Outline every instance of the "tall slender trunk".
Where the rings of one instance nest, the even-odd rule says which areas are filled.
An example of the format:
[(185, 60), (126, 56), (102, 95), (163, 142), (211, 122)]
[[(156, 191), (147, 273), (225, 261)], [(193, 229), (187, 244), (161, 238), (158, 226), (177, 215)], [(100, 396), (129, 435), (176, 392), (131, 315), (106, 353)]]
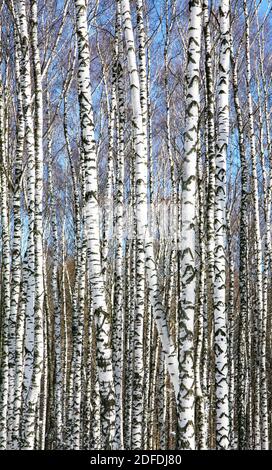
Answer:
[[(263, 263), (262, 258), (262, 245), (260, 231), (259, 198), (258, 193), (258, 180), (256, 154), (256, 146), (253, 109), (251, 87), (251, 68), (250, 45), (250, 31), (249, 18), (246, 1), (244, 0), (243, 4), (245, 21), (245, 38), (246, 60), (246, 79), (247, 101), (249, 117), (249, 134), (250, 152), (252, 168), (252, 179), (254, 226), (254, 231), (256, 248), (255, 252), (256, 266), (256, 303), (254, 307), (254, 313), (257, 323), (257, 355), (255, 364), (256, 378), (256, 386), (260, 391), (260, 395), (257, 389), (254, 395), (255, 401), (261, 402), (257, 407), (261, 406), (262, 413), (261, 430), (263, 437), (263, 444), (266, 448), (268, 437), (267, 408), (267, 399), (266, 380), (263, 380), (262, 389), (259, 389), (261, 377), (260, 376), (262, 368), (261, 363), (266, 361), (262, 361), (261, 341), (262, 331), (262, 327), (263, 317), (263, 301), (262, 278)], [(256, 449), (261, 448), (261, 442), (256, 442)]]
[(220, 16), (220, 46), (219, 69), (218, 98), (218, 129), (216, 147), (216, 187), (215, 210), (215, 274), (214, 297), (214, 317), (215, 353), (215, 389), (216, 411), (216, 445), (218, 449), (228, 449), (229, 441), (229, 410), (228, 367), (228, 345), (226, 309), (226, 165), (229, 134), (229, 78), (230, 56), (230, 38), (229, 34), (230, 26), (230, 7), (229, 0), (222, 0), (219, 8)]
[[(22, 353), (23, 333), (22, 296), (20, 300), (21, 280), (21, 241), (22, 233), (21, 210), (21, 191), (22, 169), (22, 163), (24, 143), (24, 119), (22, 103), (22, 96), (20, 82), (20, 45), (18, 33), (15, 34), (15, 68), (17, 87), (17, 117), (18, 115), (17, 128), (16, 157), (15, 168), (15, 189), (13, 205), (14, 227), (14, 231), (12, 251), (11, 286), (11, 305), (10, 324), (13, 323), (12, 327), (12, 333), (9, 333), (12, 344), (9, 346), (11, 354), (9, 360), (12, 379), (10, 378), (9, 387), (13, 389), (10, 393), (10, 410), (11, 416), (10, 427), (12, 435), (10, 447), (14, 449), (18, 448), (19, 426), (21, 403), (22, 381), (22, 372), (23, 362)], [(13, 394), (13, 401), (11, 397)]]
[(117, 126), (116, 125), (117, 134), (116, 180), (115, 211), (115, 276), (114, 297), (113, 316), (114, 320), (113, 329), (113, 359), (115, 386), (115, 394), (116, 402), (115, 406), (116, 412), (116, 427), (115, 444), (118, 449), (123, 449), (124, 445), (123, 432), (123, 390), (122, 386), (123, 374), (123, 359), (124, 337), (124, 313), (123, 256), (124, 224), (124, 147), (125, 143), (124, 138), (124, 126), (125, 122), (124, 105), (124, 90), (122, 32), (121, 26), (120, 7), (117, 12), (117, 33), (118, 39), (117, 62), (117, 93), (118, 99)]
[[(51, 285), (52, 289), (53, 305), (54, 331), (54, 350), (55, 356), (54, 379), (55, 388), (54, 393), (55, 418), (56, 426), (55, 434), (56, 444), (56, 448), (61, 448), (62, 442), (62, 428), (63, 424), (62, 413), (62, 406), (63, 402), (62, 391), (63, 382), (62, 373), (62, 357), (61, 334), (61, 309), (59, 300), (58, 277), (58, 264), (59, 260), (58, 255), (58, 231), (57, 224), (56, 201), (56, 196), (53, 188), (55, 187), (53, 179), (52, 164), (52, 141), (51, 130), (48, 129), (47, 144), (48, 172), (48, 185), (50, 201), (52, 233), (53, 251), (52, 274)], [(47, 114), (48, 126), (49, 128), (50, 123), (49, 96), (47, 102)]]
[(29, 419), (31, 437), (26, 426), (26, 412), (27, 406), (26, 399), (29, 394), (32, 379), (34, 364), (34, 313), (35, 291), (35, 257), (34, 234), (35, 210), (35, 148), (34, 125), (31, 107), (32, 103), (31, 92), (32, 94), (31, 79), (30, 54), (30, 44), (28, 32), (26, 5), (24, 0), (20, 0), (16, 5), (15, 13), (19, 27), (19, 32), (21, 48), (20, 65), (20, 79), (23, 109), (25, 124), (25, 142), (27, 153), (27, 199), (28, 221), (28, 237), (23, 270), (23, 282), (24, 296), (26, 297), (25, 318), (25, 333), (24, 346), (25, 350), (24, 359), (23, 400), (23, 409), (21, 417), (22, 445), (33, 449), (34, 443), (35, 410), (31, 410), (32, 415)]
[[(138, 256), (140, 257), (136, 264), (140, 265), (139, 269), (142, 270), (146, 261), (147, 280), (154, 317), (162, 345), (166, 360), (167, 366), (174, 389), (177, 397), (179, 388), (178, 381), (178, 368), (177, 357), (173, 341), (170, 335), (169, 328), (166, 316), (161, 300), (152, 242), (147, 222), (147, 163), (144, 150), (142, 120), (140, 98), (140, 93), (139, 76), (137, 67), (135, 49), (133, 32), (131, 20), (130, 4), (129, 0), (121, 0), (121, 11), (123, 18), (123, 26), (127, 48), (128, 65), (131, 93), (131, 101), (133, 113), (133, 124), (135, 131), (135, 150), (136, 154), (135, 171), (135, 177), (137, 182), (136, 189), (136, 214), (137, 236), (137, 243), (139, 242)], [(141, 292), (137, 304), (144, 299)], [(145, 262), (142, 254), (144, 248)]]
[(114, 391), (112, 361), (112, 353), (110, 343), (110, 329), (109, 314), (107, 310), (101, 265), (98, 198), (97, 177), (97, 162), (94, 133), (93, 114), (91, 99), (90, 60), (87, 18), (87, 8), (88, 2), (84, 0), (75, 0), (76, 14), (76, 25), (78, 52), (78, 84), (82, 147), (84, 156), (86, 192), (85, 194), (86, 214), (87, 249), (88, 267), (90, 275), (96, 332), (97, 360), (101, 407), (101, 417), (102, 449), (111, 448), (113, 444), (115, 411), (114, 402)]
[(198, 294), (197, 327), (197, 333), (195, 357), (195, 389), (196, 401), (197, 433), (197, 438), (198, 448), (201, 450), (207, 448), (207, 389), (204, 377), (207, 359), (204, 353), (205, 339), (207, 332), (204, 325), (207, 323), (207, 310), (205, 307), (205, 293), (204, 289), (205, 283), (205, 246), (204, 223), (204, 202), (203, 179), (203, 172), (201, 160), (201, 152), (198, 153), (198, 181), (199, 229), (199, 252), (200, 260), (199, 271)]
[(247, 267), (248, 245), (247, 229), (248, 221), (248, 174), (243, 127), (242, 116), (238, 92), (237, 63), (234, 61), (233, 52), (231, 49), (232, 57), (234, 102), (237, 118), (238, 133), (239, 149), (241, 165), (241, 196), (240, 219), (240, 239), (239, 262), (239, 283), (240, 307), (238, 329), (238, 338), (237, 381), (236, 393), (237, 399), (237, 419), (238, 449), (246, 449), (246, 383), (247, 379), (246, 360), (246, 326), (248, 311), (248, 285), (247, 281), (248, 277)]
[(1, 321), (1, 390), (0, 401), (0, 449), (7, 449), (8, 419), (8, 404), (9, 382), (9, 328), (10, 306), (10, 233), (8, 207), (8, 196), (7, 172), (7, 159), (5, 138), (7, 137), (5, 131), (5, 116), (4, 107), (3, 86), (0, 78), (0, 141), (1, 163), (1, 172), (0, 176), (1, 188), (1, 218), (2, 240), (2, 268), (1, 299), (2, 312)]
[(44, 295), (43, 278), (43, 250), (42, 245), (43, 230), (42, 209), (43, 187), (43, 145), (42, 141), (43, 129), (43, 114), (42, 91), (41, 70), (38, 43), (37, 4), (35, 0), (31, 0), (31, 10), (30, 14), (31, 22), (31, 45), (33, 53), (33, 67), (35, 98), (35, 124), (34, 128), (35, 148), (35, 209), (34, 232), (35, 262), (35, 292), (34, 315), (34, 340), (33, 373), (31, 379), (29, 392), (27, 398), (25, 422), (25, 433), (23, 447), (29, 449), (34, 449), (34, 444), (35, 414), (37, 405), (39, 400), (43, 367), (43, 349), (44, 345), (43, 330), (43, 299)]
[(186, 92), (184, 146), (184, 159), (182, 169), (182, 196), (181, 209), (182, 217), (181, 240), (181, 281), (182, 285), (179, 318), (179, 372), (180, 390), (178, 404), (178, 448), (183, 449), (195, 449), (195, 436), (194, 359), (194, 325), (196, 280), (195, 275), (195, 242), (196, 220), (196, 169), (198, 145), (198, 131), (199, 109), (199, 75), (201, 32), (201, 17), (202, 9), (200, 0), (190, 0), (189, 5), (189, 16), (188, 47), (186, 81), (187, 88)]

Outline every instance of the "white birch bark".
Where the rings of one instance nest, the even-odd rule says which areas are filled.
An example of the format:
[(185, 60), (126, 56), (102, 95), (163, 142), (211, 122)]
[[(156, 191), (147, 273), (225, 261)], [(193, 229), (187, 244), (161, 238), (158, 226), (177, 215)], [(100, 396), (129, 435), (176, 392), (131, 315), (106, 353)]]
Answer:
[[(260, 345), (261, 347), (261, 342), (263, 315), (263, 303), (262, 274), (263, 266), (260, 227), (259, 202), (257, 166), (256, 155), (256, 144), (254, 124), (253, 108), (251, 88), (251, 68), (250, 45), (250, 28), (247, 2), (244, 0), (243, 4), (245, 20), (245, 39), (246, 61), (246, 81), (247, 99), (249, 118), (249, 134), (250, 152), (252, 167), (253, 204), (255, 241), (256, 247), (255, 255), (256, 263), (256, 300), (255, 313), (258, 323), (257, 327), (258, 331), (257, 346), (256, 371), (256, 378), (257, 388), (255, 396), (255, 400), (260, 402), (259, 406), (262, 408), (262, 414), (261, 431), (263, 435), (263, 446), (267, 447), (268, 436), (267, 417), (267, 401), (266, 380), (263, 381), (262, 388), (259, 395), (258, 390), (260, 386), (260, 376), (262, 368), (260, 364), (262, 360)], [(256, 449), (261, 448), (261, 443), (257, 442)], [(259, 428), (259, 423), (255, 425)], [(259, 432), (256, 428), (254, 432)]]
[[(20, 0), (16, 5), (15, 13), (19, 27), (19, 33), (21, 46), (20, 69), (20, 79), (23, 109), (25, 124), (25, 143), (27, 151), (27, 187), (28, 231), (27, 249), (25, 254), (23, 279), (24, 281), (24, 291), (26, 296), (25, 325), (25, 333), (24, 346), (25, 350), (24, 365), (23, 394), (23, 410), (21, 420), (22, 438), (25, 442), (25, 432), (28, 433), (25, 429), (26, 407), (26, 401), (32, 379), (34, 360), (34, 313), (35, 291), (35, 259), (34, 236), (35, 204), (35, 149), (34, 126), (31, 108), (32, 102), (31, 91), (30, 47), (26, 11), (26, 5), (24, 0)], [(34, 410), (32, 416), (31, 442), (30, 446), (34, 446)]]
[(82, 145), (85, 165), (85, 172), (86, 192), (85, 196), (86, 204), (87, 257), (91, 283), (94, 314), (96, 325), (97, 362), (100, 391), (101, 415), (102, 449), (111, 448), (113, 444), (115, 411), (114, 406), (114, 392), (112, 362), (112, 353), (110, 345), (110, 326), (105, 297), (101, 265), (98, 198), (97, 187), (97, 167), (92, 105), (91, 100), (90, 61), (87, 19), (87, 0), (75, 0), (77, 41), (78, 49), (78, 81), (80, 116)]
[(231, 54), (233, 74), (233, 88), (235, 109), (237, 117), (238, 136), (239, 146), (239, 150), (241, 165), (241, 196), (240, 219), (240, 235), (239, 266), (240, 313), (239, 311), (238, 336), (238, 343), (237, 348), (238, 352), (237, 365), (237, 385), (236, 389), (237, 403), (237, 427), (238, 449), (246, 449), (246, 383), (247, 379), (246, 360), (246, 327), (248, 311), (248, 285), (247, 281), (248, 275), (247, 265), (248, 243), (247, 229), (248, 221), (247, 217), (248, 203), (248, 171), (246, 158), (242, 116), (238, 91), (237, 62), (234, 61), (233, 52), (231, 49)]
[(147, 224), (147, 179), (146, 159), (144, 151), (142, 122), (140, 98), (139, 76), (137, 68), (134, 40), (131, 19), (130, 4), (128, 0), (121, 0), (121, 11), (123, 18), (123, 25), (127, 49), (128, 64), (131, 92), (131, 101), (133, 112), (133, 122), (136, 135), (135, 139), (136, 163), (135, 177), (137, 182), (136, 187), (136, 211), (137, 237), (145, 241), (145, 251), (147, 275), (147, 280), (156, 324), (166, 359), (168, 369), (175, 392), (177, 397), (178, 391), (178, 369), (177, 358), (173, 342), (170, 336), (166, 317), (161, 303), (154, 257), (153, 248)]
[(18, 33), (15, 36), (15, 73), (17, 85), (17, 116), (18, 121), (17, 128), (17, 133), (15, 170), (14, 179), (15, 189), (13, 205), (14, 229), (11, 264), (12, 262), (11, 275), (11, 308), (10, 317), (9, 346), (9, 362), (10, 366), (9, 393), (10, 420), (11, 440), (10, 447), (16, 449), (18, 445), (17, 441), (19, 433), (18, 425), (21, 403), (20, 398), (22, 382), (22, 345), (23, 339), (22, 334), (22, 297), (20, 300), (21, 280), (21, 237), (22, 233), (21, 212), (21, 191), (22, 169), (22, 162), (24, 143), (24, 120), (22, 104), (22, 98), (20, 82), (20, 45)]
[(116, 422), (115, 445), (118, 449), (123, 449), (124, 445), (123, 428), (123, 389), (122, 385), (123, 375), (123, 359), (124, 337), (124, 313), (123, 256), (124, 224), (123, 214), (124, 208), (124, 127), (125, 122), (124, 105), (124, 88), (123, 65), (123, 50), (122, 43), (123, 39), (121, 25), (120, 9), (117, 4), (116, 32), (118, 41), (116, 53), (117, 67), (117, 110), (116, 121), (117, 143), (116, 170), (116, 181), (115, 186), (116, 190), (115, 199), (115, 212), (114, 216), (115, 228), (114, 232), (115, 238), (115, 270), (114, 293), (113, 318), (113, 365), (114, 369)]
[(178, 404), (178, 445), (180, 449), (195, 449), (195, 429), (194, 370), (194, 328), (195, 294), (196, 283), (195, 276), (195, 252), (196, 196), (196, 171), (198, 140), (199, 99), (199, 72), (201, 29), (201, 2), (197, 0), (191, 0), (189, 4), (188, 56), (187, 57), (186, 86), (187, 85), (185, 110), (186, 109), (184, 141), (184, 160), (182, 170), (182, 201), (181, 209), (182, 217), (181, 240), (181, 281), (182, 285), (179, 318), (179, 372), (180, 390)]
[(38, 43), (38, 27), (37, 22), (38, 14), (36, 1), (32, 0), (30, 17), (31, 19), (31, 43), (33, 54), (33, 68), (35, 95), (35, 125), (34, 129), (35, 143), (35, 210), (34, 233), (35, 259), (35, 292), (34, 315), (34, 340), (33, 373), (31, 378), (30, 387), (27, 397), (25, 420), (24, 439), (23, 448), (30, 449), (34, 448), (35, 411), (39, 400), (43, 367), (43, 349), (44, 345), (43, 330), (43, 299), (44, 295), (43, 278), (43, 245), (42, 241), (43, 235), (42, 205), (43, 191), (43, 145), (42, 141), (43, 129), (43, 114), (42, 91), (41, 70)]
[[(56, 201), (52, 169), (52, 141), (51, 130), (48, 128), (47, 143), (48, 173), (48, 185), (50, 201), (52, 233), (52, 239), (54, 255), (52, 270), (52, 277), (51, 282), (53, 302), (54, 334), (55, 369), (54, 372), (55, 376), (54, 381), (55, 386), (54, 393), (55, 418), (56, 428), (55, 432), (56, 448), (61, 448), (62, 442), (62, 429), (63, 423), (62, 410), (63, 402), (62, 389), (63, 385), (62, 368), (62, 356), (61, 333), (61, 310), (59, 301), (58, 278), (58, 234), (56, 208)], [(50, 123), (50, 112), (49, 108), (50, 98), (47, 96), (47, 116), (48, 126)]]
[(215, 133), (214, 112), (215, 105), (213, 72), (212, 61), (212, 51), (210, 25), (209, 14), (208, 1), (204, 0), (203, 5), (204, 34), (205, 40), (205, 60), (206, 82), (207, 117), (207, 139), (208, 177), (207, 200), (207, 254), (208, 276), (208, 306), (209, 314), (213, 315), (214, 305), (213, 306), (214, 300), (213, 296), (214, 292), (215, 248), (215, 174), (216, 170), (215, 153)]
[(218, 449), (228, 449), (229, 441), (229, 424), (228, 353), (228, 349), (226, 298), (226, 165), (229, 134), (229, 79), (230, 57), (230, 7), (229, 0), (222, 0), (219, 10), (220, 18), (220, 52), (219, 61), (218, 96), (217, 106), (218, 110), (218, 130), (216, 146), (216, 186), (215, 209), (215, 274), (214, 297), (214, 317), (215, 353), (215, 389), (216, 411), (216, 445)]
[(229, 344), (228, 349), (228, 359), (229, 381), (229, 425), (230, 429), (229, 438), (229, 449), (236, 449), (235, 428), (235, 368), (235, 359), (234, 355), (235, 339), (235, 327), (234, 304), (234, 264), (232, 248), (232, 242), (230, 229), (229, 212), (227, 215), (228, 252), (229, 278), (228, 301), (228, 340)]
[(6, 143), (5, 120), (3, 86), (0, 78), (0, 140), (1, 162), (1, 172), (0, 176), (1, 188), (1, 218), (2, 240), (2, 274), (1, 297), (2, 312), (1, 325), (1, 382), (0, 405), (0, 449), (4, 450), (7, 449), (8, 423), (8, 405), (9, 383), (9, 328), (10, 306), (10, 241), (8, 209), (8, 184), (6, 175), (7, 169)]
[(197, 168), (198, 176), (198, 180), (199, 230), (199, 255), (200, 257), (199, 264), (198, 299), (197, 322), (197, 333), (195, 357), (195, 384), (196, 406), (196, 413), (198, 425), (197, 440), (198, 448), (204, 451), (207, 447), (208, 422), (207, 411), (207, 390), (205, 378), (205, 370), (207, 366), (207, 359), (204, 348), (205, 348), (205, 337), (207, 333), (205, 326), (207, 323), (207, 310), (205, 307), (205, 292), (204, 288), (205, 284), (205, 245), (204, 222), (204, 202), (203, 179), (203, 171), (201, 161), (201, 156), (199, 151)]

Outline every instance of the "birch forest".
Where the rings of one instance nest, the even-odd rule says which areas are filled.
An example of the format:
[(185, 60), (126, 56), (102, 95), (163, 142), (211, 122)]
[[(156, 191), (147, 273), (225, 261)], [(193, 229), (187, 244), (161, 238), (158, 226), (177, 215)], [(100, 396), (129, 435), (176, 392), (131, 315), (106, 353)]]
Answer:
[(0, 449), (5, 450), (269, 450), (272, 446), (272, 102), (272, 0), (0, 0), (0, 425)]

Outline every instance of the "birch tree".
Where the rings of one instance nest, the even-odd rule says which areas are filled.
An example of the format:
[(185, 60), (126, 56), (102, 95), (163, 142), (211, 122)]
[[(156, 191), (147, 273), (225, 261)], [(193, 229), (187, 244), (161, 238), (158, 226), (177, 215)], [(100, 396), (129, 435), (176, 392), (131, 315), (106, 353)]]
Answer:
[(209, 449), (268, 450), (271, 446), (271, 354), (272, 350), (271, 283), (271, 60), (270, 35), (272, 9), (267, 2), (189, 0), (185, 2), (142, 0), (51, 2), (32, 0), (5, 0), (0, 7), (0, 366), (0, 449), (5, 450), (195, 450)]
[(184, 136), (184, 159), (182, 167), (182, 197), (181, 208), (182, 218), (181, 241), (181, 304), (179, 314), (179, 373), (180, 389), (178, 403), (178, 430), (179, 448), (190, 449), (195, 449), (195, 422), (194, 415), (195, 411), (194, 388), (194, 324), (195, 302), (195, 252), (196, 196), (196, 170), (198, 139), (199, 99), (199, 74), (201, 30), (202, 10), (200, 1), (189, 1), (189, 14), (188, 47), (186, 78), (186, 116)]
[(220, 20), (220, 33), (221, 35), (219, 65), (218, 102), (218, 133), (216, 145), (216, 187), (215, 210), (215, 275), (214, 298), (214, 308), (215, 318), (214, 323), (215, 345), (215, 382), (216, 404), (216, 431), (217, 447), (227, 449), (229, 444), (229, 414), (228, 349), (226, 299), (226, 212), (226, 186), (225, 182), (226, 166), (229, 132), (229, 77), (230, 55), (230, 46), (229, 33), (230, 23), (229, 18), (230, 14), (228, 1), (222, 1), (219, 8)]
[(91, 98), (90, 63), (87, 22), (87, 2), (83, 0), (75, 0), (78, 54), (78, 77), (79, 99), (82, 145), (84, 156), (86, 190), (85, 199), (86, 203), (87, 247), (87, 253), (93, 302), (94, 316), (96, 324), (97, 359), (101, 406), (102, 444), (104, 448), (111, 448), (113, 443), (114, 427), (114, 396), (112, 362), (112, 353), (110, 345), (110, 328), (105, 296), (101, 266), (98, 201), (97, 196), (97, 183), (96, 150), (95, 146), (93, 116)]

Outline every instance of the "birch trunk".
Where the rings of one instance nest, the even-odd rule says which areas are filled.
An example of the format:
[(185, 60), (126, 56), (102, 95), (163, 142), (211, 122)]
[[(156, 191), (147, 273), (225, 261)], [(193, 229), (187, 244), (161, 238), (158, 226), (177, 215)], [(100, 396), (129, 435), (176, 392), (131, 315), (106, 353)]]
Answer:
[[(139, 242), (145, 240), (145, 247), (139, 245), (139, 251), (142, 257), (141, 251), (144, 248), (146, 262), (147, 276), (147, 281), (156, 324), (163, 347), (163, 351), (165, 355), (168, 369), (175, 392), (177, 397), (178, 391), (178, 369), (177, 358), (174, 345), (169, 333), (169, 329), (163, 307), (161, 303), (152, 243), (147, 224), (147, 163), (144, 150), (142, 120), (140, 98), (140, 93), (139, 76), (137, 68), (134, 39), (131, 21), (130, 4), (129, 0), (121, 0), (121, 11), (123, 18), (123, 26), (127, 48), (128, 66), (130, 80), (131, 96), (131, 101), (133, 112), (133, 123), (136, 135), (135, 139), (136, 163), (136, 167), (135, 175), (137, 183), (136, 188), (136, 213), (137, 235)], [(144, 266), (144, 259), (141, 258), (140, 266)], [(142, 300), (142, 294), (138, 301), (138, 305)]]
[(183, 449), (195, 449), (195, 434), (194, 363), (194, 329), (195, 295), (196, 284), (195, 273), (196, 190), (196, 170), (198, 143), (199, 95), (199, 74), (201, 27), (201, 2), (197, 0), (191, 0), (189, 6), (188, 54), (187, 59), (186, 84), (187, 88), (185, 109), (186, 109), (184, 140), (184, 160), (182, 170), (182, 196), (181, 209), (182, 217), (181, 240), (181, 282), (182, 286), (179, 319), (179, 373), (180, 389), (178, 403), (178, 448)]
[(216, 408), (216, 445), (218, 449), (228, 449), (229, 441), (229, 399), (228, 376), (228, 348), (226, 298), (226, 165), (229, 134), (229, 78), (230, 56), (230, 40), (229, 36), (230, 22), (230, 7), (229, 0), (222, 0), (220, 7), (220, 33), (221, 35), (219, 65), (218, 102), (218, 132), (216, 146), (216, 187), (215, 210), (215, 275), (214, 298), (214, 313), (215, 317), (214, 322), (215, 346), (215, 386)]
[(43, 110), (42, 93), (41, 70), (38, 44), (37, 3), (35, 0), (31, 0), (31, 11), (30, 15), (31, 21), (31, 45), (33, 53), (33, 68), (35, 95), (35, 124), (34, 128), (35, 148), (35, 210), (34, 233), (35, 261), (35, 292), (34, 315), (34, 344), (33, 371), (27, 401), (25, 421), (25, 432), (23, 448), (30, 449), (34, 448), (35, 411), (39, 400), (43, 367), (43, 349), (44, 345), (43, 330), (43, 299), (44, 295), (43, 280), (43, 245), (42, 241), (43, 233), (42, 207), (43, 189), (43, 146), (42, 142), (43, 128)]
[(9, 225), (8, 202), (8, 189), (6, 173), (7, 171), (7, 160), (5, 138), (6, 139), (3, 88), (1, 78), (0, 81), (0, 139), (1, 161), (1, 172), (0, 176), (1, 186), (1, 217), (2, 239), (2, 274), (1, 297), (2, 312), (1, 323), (1, 384), (0, 407), (0, 449), (4, 450), (7, 449), (8, 426), (8, 405), (9, 383), (9, 330), (10, 308), (10, 240)]
[(101, 411), (102, 448), (107, 449), (113, 446), (115, 410), (114, 405), (114, 391), (112, 361), (112, 353), (110, 343), (110, 330), (109, 315), (107, 310), (101, 265), (98, 198), (97, 187), (97, 167), (92, 105), (91, 100), (90, 61), (87, 20), (87, 0), (75, 0), (77, 41), (78, 49), (78, 84), (82, 147), (84, 156), (86, 189), (85, 200), (86, 210), (87, 252), (88, 264), (92, 293), (93, 304), (96, 327), (97, 362), (100, 391)]

